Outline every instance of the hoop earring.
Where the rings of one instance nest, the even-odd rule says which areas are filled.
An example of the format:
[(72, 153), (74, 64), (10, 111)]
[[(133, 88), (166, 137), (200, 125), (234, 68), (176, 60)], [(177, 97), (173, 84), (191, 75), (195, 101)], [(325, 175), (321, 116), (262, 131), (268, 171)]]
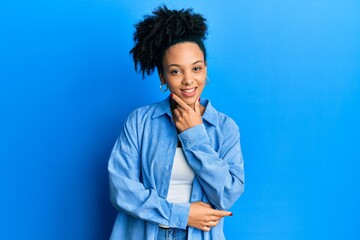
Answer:
[[(164, 84), (160, 84), (160, 91), (162, 92), (166, 92), (168, 89), (168, 87), (166, 83)], [(165, 85), (165, 89), (164, 87)]]
[(205, 81), (205, 85), (209, 84), (210, 81), (208, 76), (207, 76)]

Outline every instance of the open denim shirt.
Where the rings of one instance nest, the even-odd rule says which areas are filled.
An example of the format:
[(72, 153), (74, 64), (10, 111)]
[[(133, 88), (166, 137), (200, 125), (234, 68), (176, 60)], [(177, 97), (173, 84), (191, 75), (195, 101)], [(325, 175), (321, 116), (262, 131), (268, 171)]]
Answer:
[[(114, 146), (108, 165), (110, 184), (110, 194), (111, 200), (118, 213), (112, 232), (111, 239), (137, 240), (142, 239), (156, 239), (159, 223), (170, 227), (185, 229), (187, 225), (190, 203), (181, 204), (168, 202), (166, 199), (170, 180), (172, 167), (178, 139), (181, 141), (184, 154), (189, 164), (195, 173), (190, 202), (202, 201), (210, 204), (215, 209), (227, 210), (232, 206), (242, 193), (244, 189), (244, 176), (243, 161), (240, 143), (240, 134), (239, 129), (235, 122), (224, 114), (217, 111), (211, 105), (209, 100), (201, 99), (201, 104), (206, 107), (205, 111), (202, 117), (203, 123), (186, 130), (178, 134), (172, 119), (169, 96), (163, 101), (137, 109), (130, 114)], [(225, 239), (223, 228), (224, 219), (221, 219), (218, 225), (211, 228), (210, 232), (206, 232), (188, 226), (188, 239), (207, 239), (218, 240)]]

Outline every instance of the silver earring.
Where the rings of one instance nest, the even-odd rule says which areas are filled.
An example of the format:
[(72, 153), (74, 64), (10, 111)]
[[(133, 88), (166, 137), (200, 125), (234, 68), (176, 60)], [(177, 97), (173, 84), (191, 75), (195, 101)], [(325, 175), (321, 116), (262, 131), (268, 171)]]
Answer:
[[(168, 87), (166, 83), (164, 84), (160, 84), (160, 91), (162, 92), (166, 92), (168, 89)], [(165, 89), (164, 87), (165, 85)]]
[(210, 81), (208, 76), (207, 75), (205, 82), (206, 85), (209, 84)]

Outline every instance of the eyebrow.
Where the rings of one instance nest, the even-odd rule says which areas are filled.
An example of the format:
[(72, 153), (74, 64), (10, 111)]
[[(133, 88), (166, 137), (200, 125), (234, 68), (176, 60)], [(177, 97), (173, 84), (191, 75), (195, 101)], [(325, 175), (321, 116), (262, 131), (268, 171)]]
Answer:
[[(168, 68), (173, 66), (178, 67), (182, 67), (178, 64), (171, 64), (166, 67)], [(201, 62), (202, 63), (204, 62), (201, 60), (199, 60), (195, 62), (191, 65), (194, 65)]]

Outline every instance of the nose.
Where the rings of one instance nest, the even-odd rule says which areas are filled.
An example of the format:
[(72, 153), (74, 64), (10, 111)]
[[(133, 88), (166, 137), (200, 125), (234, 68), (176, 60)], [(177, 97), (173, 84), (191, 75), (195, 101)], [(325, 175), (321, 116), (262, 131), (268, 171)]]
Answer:
[(188, 86), (192, 85), (193, 81), (193, 77), (191, 73), (192, 72), (185, 72), (183, 76), (182, 84), (183, 84), (187, 86)]

